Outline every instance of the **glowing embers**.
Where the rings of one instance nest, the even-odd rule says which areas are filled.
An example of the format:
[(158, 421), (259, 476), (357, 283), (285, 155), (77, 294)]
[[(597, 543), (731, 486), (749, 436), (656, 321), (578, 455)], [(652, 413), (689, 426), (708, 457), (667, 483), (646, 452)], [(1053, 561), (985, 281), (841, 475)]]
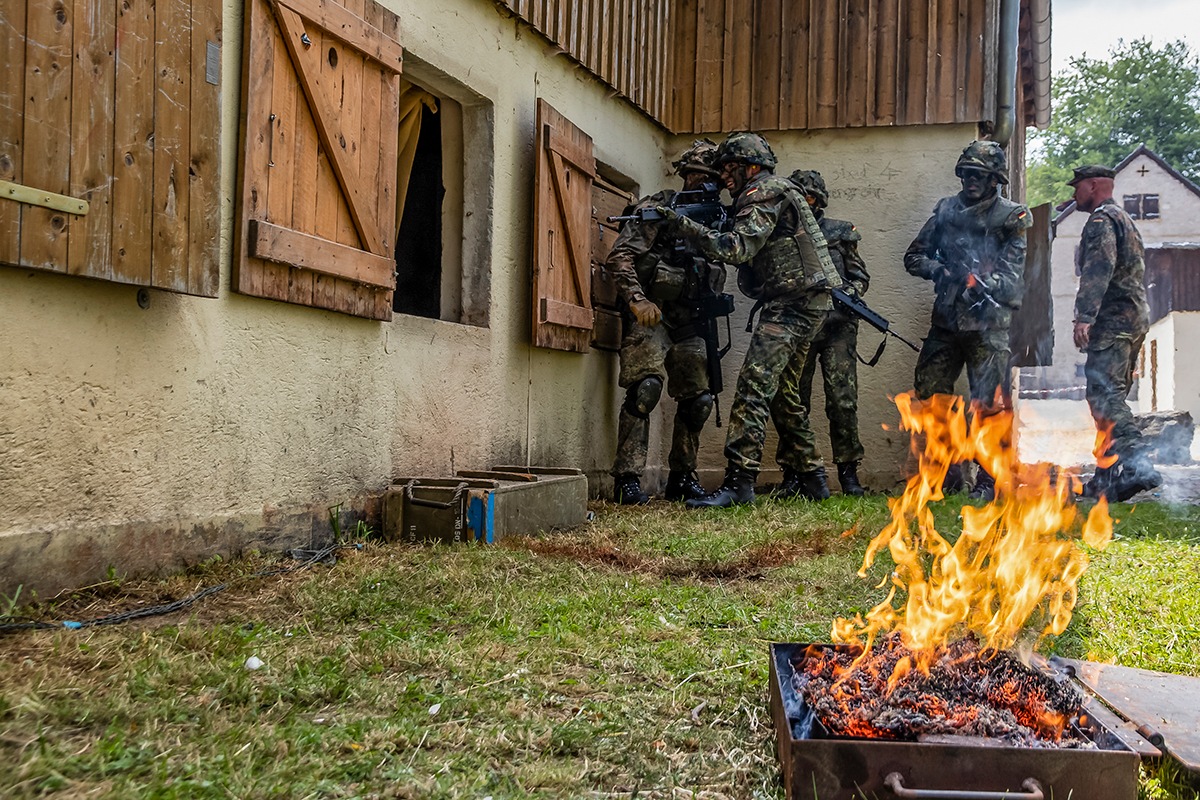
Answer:
[[(895, 631), (909, 654), (902, 668), (927, 673), (949, 646), (970, 636), (984, 652), (1008, 650), (1026, 630), (1035, 638), (1064, 631), (1076, 602), (1077, 584), (1089, 561), (1078, 540), (1096, 549), (1106, 546), (1112, 535), (1112, 520), (1102, 499), (1083, 520), (1074, 503), (1079, 481), (1048, 464), (1021, 465), (1012, 442), (1012, 412), (967, 414), (959, 397), (939, 395), (923, 402), (906, 393), (896, 399), (904, 429), (910, 431), (917, 468), (900, 497), (889, 500), (891, 521), (869, 544), (859, 575), (865, 577), (876, 557), (886, 546), (896, 566), (879, 587), (892, 583), (888, 597), (864, 616), (834, 621), (833, 641), (858, 644), (867, 653), (878, 636)], [(943, 500), (942, 484), (950, 465), (975, 460), (995, 478), (996, 499), (984, 505), (961, 507), (961, 530), (945, 535), (937, 530), (932, 503)]]
[(898, 634), (890, 634), (865, 656), (859, 648), (812, 645), (805, 650), (802, 659), (794, 664), (793, 687), (806, 702), (828, 736), (909, 741), (951, 741), (962, 738), (1021, 747), (1093, 748), (1094, 744), (1071, 724), (1078, 716), (1082, 700), (1075, 690), (1027, 667), (1006, 653), (981, 653), (974, 641), (962, 640), (928, 655), (926, 671), (914, 669), (915, 654), (903, 645)]

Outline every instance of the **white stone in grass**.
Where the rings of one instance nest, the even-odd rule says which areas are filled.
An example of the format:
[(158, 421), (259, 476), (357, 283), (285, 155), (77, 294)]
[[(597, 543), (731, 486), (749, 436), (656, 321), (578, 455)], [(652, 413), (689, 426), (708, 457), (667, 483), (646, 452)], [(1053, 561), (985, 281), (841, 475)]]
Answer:
[(437, 715), (440, 711), (441, 707), (441, 703), (437, 703), (433, 705), (428, 709), (429, 716)]
[(245, 661), (244, 665), (245, 669), (251, 671), (255, 671), (260, 669), (266, 665), (261, 659), (256, 656), (251, 656)]

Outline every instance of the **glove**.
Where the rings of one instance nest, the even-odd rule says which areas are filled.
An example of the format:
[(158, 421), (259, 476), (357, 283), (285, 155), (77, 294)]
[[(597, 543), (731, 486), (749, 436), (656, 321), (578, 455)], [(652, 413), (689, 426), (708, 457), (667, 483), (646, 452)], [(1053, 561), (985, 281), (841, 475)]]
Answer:
[(632, 301), (629, 305), (630, 309), (638, 323), (644, 327), (651, 327), (658, 324), (661, 321), (662, 315), (660, 308), (653, 302), (645, 298)]
[(677, 225), (681, 217), (674, 209), (664, 205), (658, 205), (654, 210), (661, 216), (663, 221), (669, 226), (673, 226)]

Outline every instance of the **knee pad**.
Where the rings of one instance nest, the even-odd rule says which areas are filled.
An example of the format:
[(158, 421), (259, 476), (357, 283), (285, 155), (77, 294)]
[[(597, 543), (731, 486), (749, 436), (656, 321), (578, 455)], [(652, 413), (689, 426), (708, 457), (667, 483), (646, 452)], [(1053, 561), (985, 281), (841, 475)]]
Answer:
[(693, 433), (699, 433), (713, 410), (715, 400), (713, 395), (707, 391), (695, 397), (678, 403), (677, 414), (687, 430)]
[(657, 376), (649, 376), (628, 387), (624, 405), (624, 409), (631, 415), (645, 420), (657, 405), (662, 394), (663, 380)]

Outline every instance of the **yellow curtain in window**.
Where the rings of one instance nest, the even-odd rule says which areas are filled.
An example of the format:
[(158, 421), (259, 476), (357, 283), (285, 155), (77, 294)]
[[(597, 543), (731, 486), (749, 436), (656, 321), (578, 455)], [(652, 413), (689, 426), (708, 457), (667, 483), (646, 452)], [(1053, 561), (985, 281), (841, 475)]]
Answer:
[(438, 109), (436, 97), (402, 78), (400, 79), (397, 184), (396, 225), (398, 230), (404, 211), (406, 198), (420, 132), (423, 106), (436, 114)]

